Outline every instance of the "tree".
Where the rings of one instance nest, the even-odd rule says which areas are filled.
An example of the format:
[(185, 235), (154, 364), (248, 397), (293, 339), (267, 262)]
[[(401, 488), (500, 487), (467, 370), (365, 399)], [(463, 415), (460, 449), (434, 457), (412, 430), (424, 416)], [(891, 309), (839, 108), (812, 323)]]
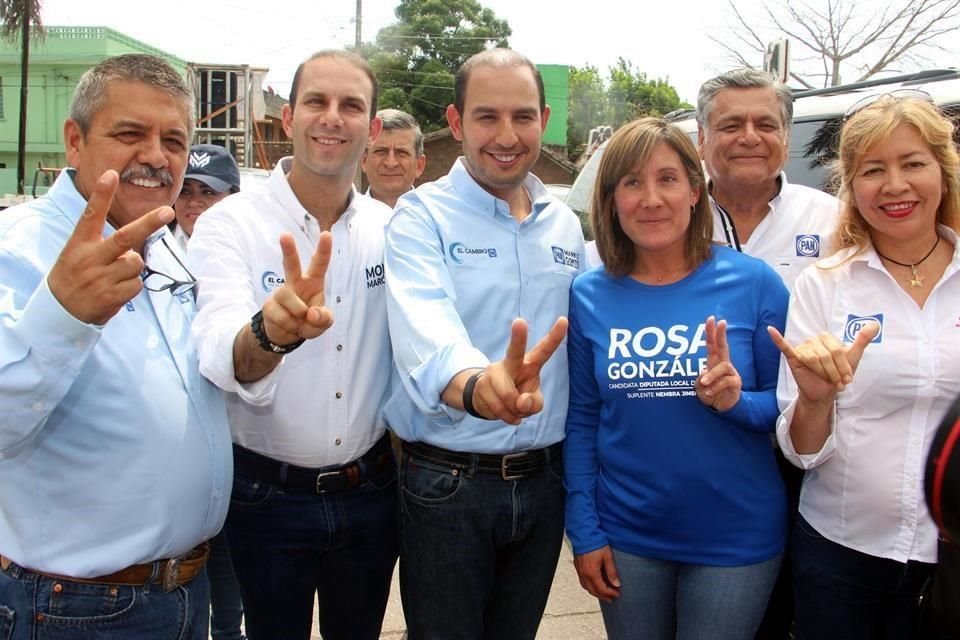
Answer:
[(681, 101), (675, 88), (670, 85), (668, 80), (647, 78), (646, 74), (635, 70), (631, 62), (621, 57), (615, 66), (609, 68), (609, 76), (606, 84), (602, 81), (596, 68), (588, 65), (582, 68), (571, 67), (569, 78), (568, 143), (568, 156), (573, 157), (579, 154), (586, 142), (591, 129), (601, 125), (609, 125), (616, 128), (627, 122), (642, 116), (662, 116), (679, 109), (688, 109), (692, 106)]
[(791, 78), (805, 88), (812, 88), (816, 85), (836, 86), (849, 77), (862, 81), (880, 72), (898, 70), (899, 65), (915, 67), (929, 64), (926, 53), (943, 48), (937, 43), (955, 35), (960, 22), (960, 0), (895, 0), (885, 3), (850, 0), (790, 0), (774, 3), (763, 2), (759, 16), (745, 16), (732, 0), (728, 0), (732, 17), (726, 34), (708, 37), (727, 52), (730, 59), (739, 66), (758, 67), (768, 42), (778, 37), (786, 37), (791, 41), (792, 53)]
[(432, 131), (446, 126), (444, 110), (453, 100), (453, 85), (455, 72), (469, 56), (492, 47), (507, 47), (511, 30), (508, 24), (475, 0), (401, 0), (395, 11), (398, 22), (383, 28), (377, 35), (375, 45), (365, 45), (363, 52), (376, 72), (383, 90), (378, 103), (379, 108), (399, 108), (409, 112), (416, 117), (424, 131)]
[[(35, 38), (43, 35), (40, 16), (41, 0), (0, 0), (0, 36), (12, 42), (20, 41), (22, 49), (21, 60), (21, 81), (19, 115), (17, 183), (17, 194), (24, 195), (27, 108), (28, 84), (29, 50), (31, 35)], [(31, 22), (35, 26), (31, 34)]]

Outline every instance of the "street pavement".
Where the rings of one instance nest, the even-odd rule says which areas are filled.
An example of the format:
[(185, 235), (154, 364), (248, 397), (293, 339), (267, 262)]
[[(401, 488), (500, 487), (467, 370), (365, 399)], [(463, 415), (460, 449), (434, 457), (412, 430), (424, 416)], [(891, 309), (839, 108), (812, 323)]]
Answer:
[[(597, 600), (588, 594), (580, 587), (573, 564), (573, 558), (568, 546), (564, 544), (545, 613), (536, 640), (606, 640)], [(398, 571), (395, 571), (392, 589), (380, 640), (400, 640), (404, 637), (405, 625), (400, 600), (398, 582)], [(312, 640), (322, 640), (315, 623)]]

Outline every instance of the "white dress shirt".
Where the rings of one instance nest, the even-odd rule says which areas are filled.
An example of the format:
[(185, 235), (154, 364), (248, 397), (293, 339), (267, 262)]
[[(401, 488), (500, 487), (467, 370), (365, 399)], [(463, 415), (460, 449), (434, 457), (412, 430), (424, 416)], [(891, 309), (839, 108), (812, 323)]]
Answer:
[(922, 310), (887, 272), (872, 247), (859, 254), (849, 248), (805, 270), (796, 281), (787, 321), (786, 338), (794, 346), (824, 331), (849, 344), (868, 318), (881, 322), (881, 332), (867, 348), (850, 385), (837, 396), (830, 433), (819, 453), (797, 455), (789, 435), (797, 394), (795, 380), (782, 359), (777, 398), (782, 411), (776, 432), (784, 455), (795, 465), (807, 469), (801, 494), (800, 513), (818, 532), (836, 543), (870, 555), (905, 562), (909, 560), (937, 562), (937, 530), (928, 513), (923, 494), (923, 478), (927, 454), (939, 422), (960, 390), (960, 244), (954, 232), (941, 226), (940, 235), (954, 243), (954, 256), (939, 282), (925, 284), (933, 288)]
[(332, 227), (333, 254), (325, 279), (326, 304), (335, 316), (333, 326), (319, 337), (306, 342), (263, 379), (244, 385), (235, 380), (233, 357), (234, 338), (283, 281), (284, 274), (279, 237), (284, 231), (293, 234), (304, 270), (316, 249), (320, 231), (318, 222), (302, 206), (286, 181), (291, 159), (286, 158), (273, 170), (267, 189), (253, 193), (241, 192), (215, 205), (198, 220), (190, 240), (188, 256), (190, 269), (198, 279), (198, 315), (193, 328), (202, 374), (227, 392), (227, 406), (234, 442), (269, 457), (300, 466), (313, 467), (345, 464), (364, 454), (385, 432), (381, 410), (387, 396), (392, 360), (387, 324), (383, 259), (384, 228), (391, 209), (354, 191), (347, 209)]
[(711, 196), (709, 200), (714, 217), (714, 241), (721, 243), (763, 260), (778, 272), (788, 289), (792, 290), (794, 282), (805, 267), (831, 254), (839, 211), (839, 201), (832, 195), (805, 186), (790, 184), (782, 172), (780, 176), (781, 186), (780, 191), (769, 203), (769, 212), (751, 234), (747, 242), (736, 238), (730, 217)]

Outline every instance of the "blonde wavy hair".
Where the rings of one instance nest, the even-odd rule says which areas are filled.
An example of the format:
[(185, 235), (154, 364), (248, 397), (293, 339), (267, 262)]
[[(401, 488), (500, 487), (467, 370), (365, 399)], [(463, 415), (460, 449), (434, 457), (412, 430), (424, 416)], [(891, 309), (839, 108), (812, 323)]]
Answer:
[(606, 146), (595, 181), (590, 209), (590, 220), (598, 252), (606, 270), (615, 277), (626, 275), (635, 267), (635, 244), (620, 227), (614, 204), (614, 194), (620, 179), (636, 167), (647, 163), (657, 145), (662, 142), (674, 150), (678, 155), (687, 175), (691, 190), (699, 192), (700, 196), (692, 211), (685, 244), (685, 256), (689, 267), (695, 267), (709, 257), (713, 231), (713, 219), (709, 206), (703, 169), (696, 149), (687, 134), (677, 127), (660, 118), (646, 117), (632, 121), (616, 131)]
[(898, 98), (891, 96), (883, 96), (850, 116), (842, 127), (838, 155), (834, 170), (840, 186), (838, 196), (841, 201), (841, 211), (836, 240), (836, 250), (852, 247), (862, 250), (870, 244), (870, 228), (857, 207), (852, 186), (863, 157), (873, 146), (887, 139), (899, 125), (906, 124), (912, 126), (927, 145), (940, 166), (945, 190), (937, 214), (937, 222), (960, 233), (960, 155), (953, 137), (954, 125), (930, 102), (917, 98)]

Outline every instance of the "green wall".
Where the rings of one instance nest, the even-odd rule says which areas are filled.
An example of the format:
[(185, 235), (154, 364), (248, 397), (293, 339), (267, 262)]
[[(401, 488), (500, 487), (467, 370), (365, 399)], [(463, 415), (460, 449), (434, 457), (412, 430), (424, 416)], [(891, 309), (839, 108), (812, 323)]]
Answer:
[(568, 86), (569, 76), (568, 65), (552, 65), (546, 64), (537, 66), (541, 73), (544, 82), (546, 102), (550, 107), (551, 113), (543, 140), (544, 144), (557, 145), (567, 145), (568, 93)]
[[(31, 42), (29, 66), (25, 189), (30, 193), (38, 163), (45, 167), (62, 167), (67, 164), (64, 152), (62, 130), (77, 81), (84, 72), (106, 58), (127, 53), (150, 53), (163, 58), (186, 77), (186, 61), (106, 27), (47, 27), (45, 39)], [(0, 162), (0, 194), (16, 193), (16, 178), (20, 90), (20, 43), (0, 40)], [(38, 184), (43, 185), (45, 181), (42, 176)], [(38, 188), (38, 195), (46, 190)]]

